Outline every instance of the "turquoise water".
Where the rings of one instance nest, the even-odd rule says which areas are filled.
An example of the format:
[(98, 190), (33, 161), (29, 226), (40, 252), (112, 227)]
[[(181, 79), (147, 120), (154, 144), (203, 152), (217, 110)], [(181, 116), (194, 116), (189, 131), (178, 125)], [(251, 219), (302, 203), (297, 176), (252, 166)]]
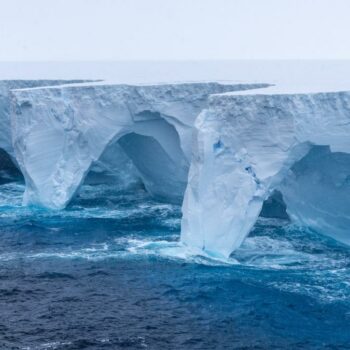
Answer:
[(181, 207), (157, 202), (141, 190), (131, 193), (115, 193), (108, 187), (100, 185), (84, 186), (71, 205), (62, 212), (20, 207), (24, 186), (20, 181), (0, 185), (0, 349), (236, 349), (350, 349), (350, 249), (307, 229), (294, 226), (287, 221), (261, 218), (242, 247), (226, 260), (215, 260), (208, 257), (195, 255), (179, 243)]

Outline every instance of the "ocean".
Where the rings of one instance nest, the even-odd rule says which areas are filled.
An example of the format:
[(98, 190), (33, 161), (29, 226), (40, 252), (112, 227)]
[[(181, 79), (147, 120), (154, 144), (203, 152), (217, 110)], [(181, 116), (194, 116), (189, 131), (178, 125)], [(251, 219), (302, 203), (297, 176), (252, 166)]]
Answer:
[(107, 185), (84, 185), (68, 207), (60, 212), (20, 206), (25, 184), (19, 180), (2, 183), (0, 190), (0, 349), (46, 350), (101, 349), (334, 349), (350, 349), (350, 249), (309, 229), (295, 226), (286, 220), (260, 218), (242, 247), (225, 260), (195, 255), (180, 243), (181, 206), (157, 202), (140, 188), (130, 192), (116, 192)]

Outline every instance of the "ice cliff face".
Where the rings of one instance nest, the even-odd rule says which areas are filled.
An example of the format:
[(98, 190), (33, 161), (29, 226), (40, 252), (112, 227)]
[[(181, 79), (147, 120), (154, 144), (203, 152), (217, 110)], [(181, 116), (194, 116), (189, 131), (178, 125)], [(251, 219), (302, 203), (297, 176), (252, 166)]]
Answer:
[[(90, 170), (95, 174), (115, 175), (126, 182), (134, 182), (138, 175), (150, 193), (164, 200), (181, 202), (186, 185), (191, 155), (193, 124), (200, 111), (206, 107), (209, 94), (266, 86), (266, 84), (246, 85), (242, 84), (226, 85), (214, 83), (199, 83), (145, 86), (113, 85), (99, 85), (13, 90), (13, 111), (12, 115), (13, 141), (17, 160), (25, 178), (26, 186), (23, 204), (36, 204), (58, 209), (66, 206)], [(124, 175), (119, 173), (124, 170)]]
[(121, 190), (142, 183), (152, 195), (165, 201), (183, 203), (183, 214), (181, 240), (187, 245), (217, 256), (227, 256), (240, 245), (255, 223), (259, 214), (287, 218), (350, 245), (350, 92), (298, 93), (278, 93), (262, 84), (251, 85), (241, 84), (193, 83), (144, 86), (94, 84), (17, 89), (12, 90), (11, 119), (13, 128), (9, 127), (8, 87), (3, 94), (1, 122), (4, 126), (0, 141), (0, 147), (16, 159), (26, 181), (24, 203), (60, 209), (66, 206), (83, 181), (93, 184), (109, 182)]
[(44, 86), (57, 85), (82, 82), (81, 80), (5, 80), (0, 82), (0, 148), (7, 152), (14, 159), (14, 153), (12, 145), (11, 131), (10, 108), (10, 91), (13, 89), (28, 88)]
[(203, 111), (196, 120), (192, 162), (189, 174), (189, 180), (183, 205), (183, 214), (181, 239), (187, 245), (201, 249), (215, 255), (227, 256), (240, 245), (249, 232), (258, 217), (264, 202), (274, 190), (278, 189), (282, 194), (290, 217), (298, 222), (346, 243), (350, 243), (350, 154), (350, 93), (270, 94), (258, 93), (218, 95), (210, 98), (209, 108)]

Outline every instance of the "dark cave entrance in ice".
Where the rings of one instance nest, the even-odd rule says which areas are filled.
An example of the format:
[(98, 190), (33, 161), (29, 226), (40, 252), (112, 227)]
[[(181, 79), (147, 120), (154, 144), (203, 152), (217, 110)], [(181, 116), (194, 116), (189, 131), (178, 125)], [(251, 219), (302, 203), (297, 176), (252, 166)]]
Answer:
[(21, 172), (15, 164), (14, 162), (6, 151), (0, 148), (0, 185), (16, 181), (23, 181), (23, 176)]
[(269, 197), (269, 198), (264, 201), (260, 214), (261, 217), (270, 218), (276, 218), (280, 219), (289, 220), (289, 217), (287, 213), (287, 207), (284, 201), (283, 196), (281, 192), (277, 190), (274, 190), (270, 196)]
[(144, 189), (155, 199), (167, 203), (181, 204), (186, 189), (189, 164), (181, 147), (179, 135), (175, 127), (160, 117), (150, 120), (137, 122), (132, 130), (116, 136), (105, 149), (98, 160), (93, 163), (75, 196), (79, 197), (84, 186), (108, 186), (110, 192), (119, 193)]

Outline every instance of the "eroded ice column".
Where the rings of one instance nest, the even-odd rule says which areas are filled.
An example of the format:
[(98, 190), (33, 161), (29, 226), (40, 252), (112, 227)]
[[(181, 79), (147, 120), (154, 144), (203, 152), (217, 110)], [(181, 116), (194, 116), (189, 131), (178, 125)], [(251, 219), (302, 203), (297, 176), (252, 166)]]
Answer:
[(183, 214), (181, 239), (187, 245), (201, 249), (213, 255), (227, 256), (240, 245), (251, 229), (260, 213), (263, 202), (289, 173), (290, 168), (307, 154), (313, 145), (326, 144), (338, 151), (349, 152), (350, 119), (349, 94), (344, 93), (283, 95), (284, 94), (271, 95), (267, 94), (238, 96), (212, 96), (209, 109), (202, 112), (195, 124), (196, 134), (188, 185), (183, 206)]

